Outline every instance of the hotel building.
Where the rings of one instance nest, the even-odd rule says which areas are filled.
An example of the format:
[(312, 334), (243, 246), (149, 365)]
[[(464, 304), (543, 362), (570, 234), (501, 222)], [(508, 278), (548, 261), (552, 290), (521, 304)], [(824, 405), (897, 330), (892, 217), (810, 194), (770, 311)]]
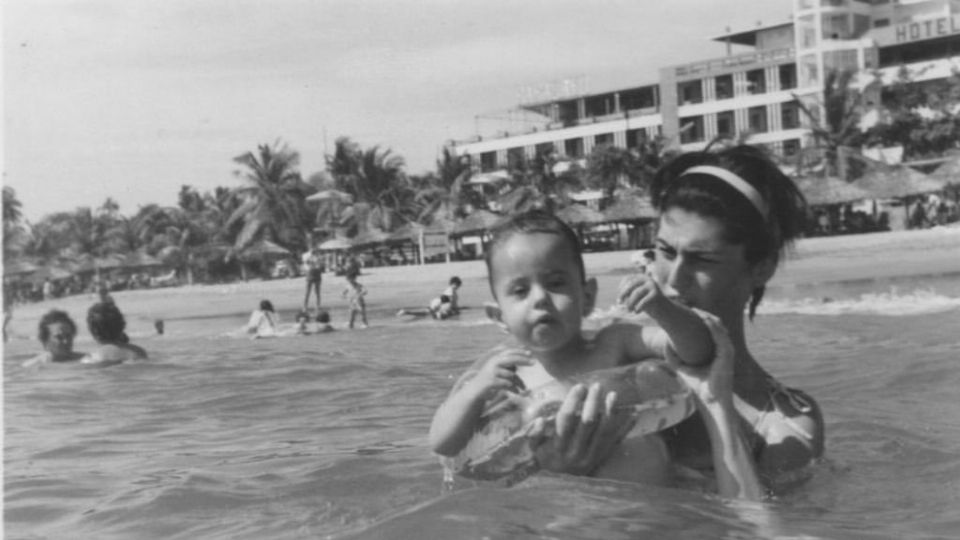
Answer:
[[(662, 135), (685, 150), (701, 149), (719, 135), (735, 137), (748, 131), (750, 144), (762, 144), (787, 157), (812, 144), (808, 120), (796, 103), (797, 97), (816, 112), (821, 106), (825, 77), (833, 70), (857, 70), (861, 81), (878, 76), (885, 85), (894, 82), (905, 67), (910, 80), (918, 82), (944, 78), (960, 70), (960, 0), (793, 0), (793, 13), (787, 22), (727, 33), (713, 39), (727, 44), (727, 56), (661, 68), (657, 82), (596, 93), (577, 92), (582, 85), (569, 84), (552, 92), (552, 99), (528, 100), (515, 111), (539, 120), (523, 129), (449, 143), (455, 154), (469, 156), (474, 166), (484, 173), (507, 168), (513, 160), (534, 157), (538, 152), (551, 150), (568, 159), (582, 159), (601, 143), (632, 149), (646, 138)], [(748, 46), (749, 52), (733, 54), (732, 45)], [(882, 99), (878, 93), (866, 98), (877, 103)]]

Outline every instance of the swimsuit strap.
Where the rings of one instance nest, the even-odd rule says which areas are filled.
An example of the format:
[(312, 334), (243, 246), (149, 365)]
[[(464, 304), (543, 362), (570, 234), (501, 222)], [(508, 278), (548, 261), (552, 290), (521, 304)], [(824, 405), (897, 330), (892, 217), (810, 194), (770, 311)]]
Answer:
[(809, 440), (813, 440), (813, 435), (800, 425), (790, 416), (782, 411), (777, 398), (782, 397), (786, 399), (795, 410), (801, 413), (810, 413), (813, 409), (813, 404), (798, 391), (787, 387), (772, 377), (767, 377), (768, 388), (766, 401), (763, 407), (759, 409), (754, 407), (735, 394), (734, 399), (735, 408), (747, 424), (751, 425), (753, 433), (759, 434), (761, 425), (771, 416), (775, 416), (779, 423), (787, 425), (794, 432)]

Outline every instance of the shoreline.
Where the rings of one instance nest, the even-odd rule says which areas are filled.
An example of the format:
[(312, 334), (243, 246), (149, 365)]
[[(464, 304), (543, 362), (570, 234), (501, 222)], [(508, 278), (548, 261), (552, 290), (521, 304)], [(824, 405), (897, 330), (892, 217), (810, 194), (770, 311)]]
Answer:
[[(815, 289), (818, 285), (892, 278), (903, 276), (960, 274), (960, 226), (928, 229), (802, 239), (788, 255), (769, 285), (771, 290), (796, 288)], [(304, 277), (288, 279), (111, 292), (134, 332), (155, 319), (175, 320), (238, 316), (246, 316), (262, 298), (269, 298), (281, 313), (296, 312), (301, 308), (305, 289)], [(461, 305), (478, 307), (490, 300), (483, 260), (474, 260), (416, 266), (377, 267), (364, 269), (359, 281), (370, 291), (368, 309), (370, 313), (396, 312), (399, 308), (423, 305), (445, 288), (450, 275), (462, 278)], [(36, 324), (43, 313), (55, 308), (68, 311), (81, 328), (81, 334), (87, 333), (83, 321), (87, 308), (97, 300), (95, 294), (83, 294), (18, 306), (8, 327), (13, 340), (34, 339)], [(631, 271), (630, 250), (584, 254), (588, 274), (600, 281), (600, 302), (612, 298), (620, 279)], [(322, 303), (339, 321), (347, 303), (339, 296), (346, 283), (343, 278), (325, 272), (322, 287)]]

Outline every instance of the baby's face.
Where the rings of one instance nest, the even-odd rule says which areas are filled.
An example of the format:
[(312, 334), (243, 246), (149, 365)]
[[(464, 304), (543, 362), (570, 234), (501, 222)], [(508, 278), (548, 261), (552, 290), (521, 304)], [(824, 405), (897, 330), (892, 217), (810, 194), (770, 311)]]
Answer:
[(582, 318), (587, 309), (588, 299), (573, 247), (560, 235), (545, 233), (517, 233), (496, 247), (491, 259), (492, 285), (501, 313), (501, 321), (519, 342), (536, 351), (551, 351), (559, 349), (580, 334)]

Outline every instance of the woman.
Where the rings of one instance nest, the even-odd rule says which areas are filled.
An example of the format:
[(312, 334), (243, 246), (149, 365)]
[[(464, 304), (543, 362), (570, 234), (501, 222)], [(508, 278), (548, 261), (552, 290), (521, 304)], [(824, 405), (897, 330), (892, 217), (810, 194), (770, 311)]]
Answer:
[(99, 345), (99, 348), (83, 359), (83, 363), (100, 364), (113, 364), (131, 360), (147, 359), (147, 352), (139, 346), (129, 343), (129, 339), (125, 332), (125, 318), (114, 302), (102, 302), (93, 305), (88, 311), (87, 318), (88, 329)]
[[(800, 235), (806, 203), (797, 188), (761, 150), (743, 144), (714, 152), (698, 152), (681, 155), (658, 171), (651, 186), (652, 200), (660, 215), (655, 261), (649, 270), (667, 293), (683, 304), (717, 315), (727, 330), (733, 347), (733, 401), (744, 437), (761, 481), (768, 490), (777, 491), (809, 476), (809, 465), (823, 454), (824, 440), (823, 418), (817, 403), (803, 392), (785, 387), (763, 368), (749, 350), (744, 331), (745, 315), (752, 319), (783, 252)], [(701, 415), (697, 414), (665, 433), (674, 462), (698, 471), (711, 469), (711, 445)]]
[(252, 334), (251, 339), (256, 339), (266, 337), (276, 337), (278, 333), (278, 328), (275, 311), (272, 303), (268, 300), (262, 300), (259, 305), (259, 309), (253, 311), (246, 327), (246, 333)]
[(22, 367), (30, 367), (41, 364), (50, 363), (70, 362), (79, 360), (84, 357), (84, 353), (74, 352), (73, 343), (77, 333), (77, 328), (74, 322), (66, 312), (59, 310), (50, 310), (40, 320), (38, 326), (38, 338), (44, 349), (42, 353), (24, 363)]

